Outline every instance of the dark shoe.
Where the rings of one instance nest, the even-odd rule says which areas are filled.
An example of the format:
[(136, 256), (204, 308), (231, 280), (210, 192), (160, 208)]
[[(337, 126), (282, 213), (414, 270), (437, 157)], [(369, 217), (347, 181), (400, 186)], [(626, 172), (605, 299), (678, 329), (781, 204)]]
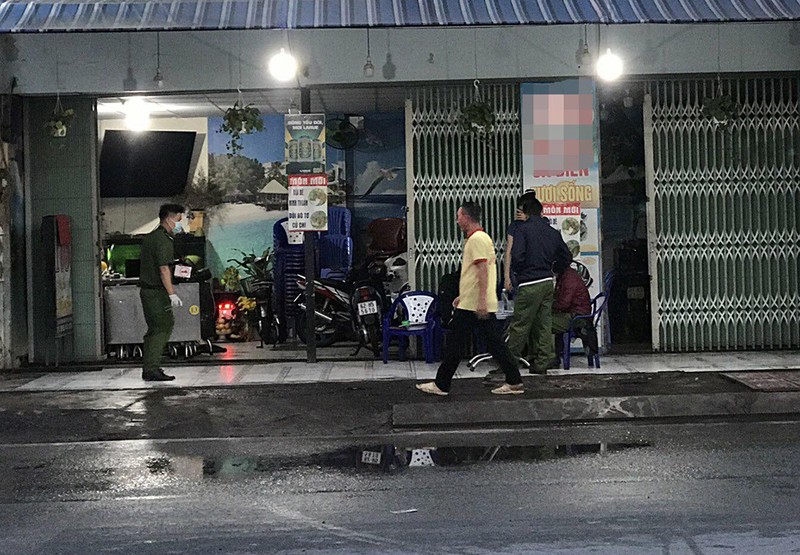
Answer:
[(553, 369), (557, 369), (561, 368), (561, 364), (559, 358), (554, 358), (543, 368), (541, 368), (535, 364), (531, 364), (529, 371), (532, 374), (542, 375), (546, 375), (548, 370)]
[(171, 381), (175, 379), (175, 377), (171, 375), (166, 374), (162, 369), (158, 369), (157, 371), (153, 372), (142, 372), (142, 379), (145, 381)]
[(561, 367), (561, 362), (559, 358), (553, 358), (549, 363), (546, 368), (546, 370), (553, 369), (560, 369)]

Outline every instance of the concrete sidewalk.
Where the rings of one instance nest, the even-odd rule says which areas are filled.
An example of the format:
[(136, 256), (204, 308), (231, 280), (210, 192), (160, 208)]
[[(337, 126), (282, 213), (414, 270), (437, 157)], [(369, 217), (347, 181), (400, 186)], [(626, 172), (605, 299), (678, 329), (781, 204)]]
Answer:
[[(48, 372), (26, 373), (8, 373), (0, 375), (0, 391), (57, 391), (155, 389), (166, 387), (194, 388), (339, 382), (357, 382), (379, 380), (431, 380), (435, 375), (437, 365), (414, 360), (405, 362), (392, 360), (387, 364), (374, 360), (365, 361), (353, 360), (344, 362), (319, 362), (311, 365), (301, 361), (250, 363), (224, 362), (200, 365), (183, 364), (165, 367), (176, 376), (176, 381), (165, 384), (142, 382), (140, 375), (140, 368), (113, 366), (80, 371), (61, 370)], [(548, 376), (588, 376), (670, 372), (706, 372), (791, 369), (800, 366), (800, 352), (794, 351), (612, 355), (602, 355), (600, 369), (588, 368), (584, 357), (574, 356), (571, 369), (567, 371), (561, 369), (549, 371)], [(492, 363), (482, 365), (474, 372), (469, 372), (463, 362), (456, 377), (467, 378), (483, 377)]]
[(0, 441), (6, 444), (144, 439), (169, 440), (223, 438), (311, 439), (330, 438), (393, 438), (414, 430), (431, 431), (550, 428), (598, 423), (663, 423), (760, 417), (795, 418), (800, 411), (800, 393), (796, 391), (768, 392), (754, 391), (717, 371), (697, 372), (667, 372), (533, 376), (525, 376), (526, 394), (510, 398), (493, 396), (479, 379), (456, 379), (450, 397), (433, 397), (415, 390), (413, 379), (399, 379), (186, 387), (165, 384), (127, 389), (79, 390), (26, 390), (19, 387), (0, 392)]

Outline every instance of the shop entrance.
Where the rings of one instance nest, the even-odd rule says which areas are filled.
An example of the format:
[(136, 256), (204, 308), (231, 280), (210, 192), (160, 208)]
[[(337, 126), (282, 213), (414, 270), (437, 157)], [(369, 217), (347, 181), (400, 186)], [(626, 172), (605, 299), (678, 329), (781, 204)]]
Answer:
[(599, 85), (597, 93), (600, 140), (602, 215), (601, 219), (603, 263), (603, 271), (614, 271), (614, 277), (608, 308), (612, 352), (648, 352), (652, 350), (651, 328), (650, 281), (648, 266), (647, 238), (645, 162), (643, 114), (644, 85), (638, 81)]
[[(106, 351), (112, 361), (133, 362), (141, 355), (140, 341), (145, 329), (138, 300), (138, 261), (142, 236), (158, 226), (158, 207), (165, 202), (177, 202), (187, 208), (181, 232), (175, 235), (176, 257), (191, 269), (180, 285), (188, 301), (176, 322), (169, 354), (179, 360), (302, 360), (305, 356), (302, 334), (296, 334), (298, 275), (304, 273), (302, 239), (287, 228), (288, 191), (285, 159), (290, 146), (284, 126), (284, 114), (298, 112), (299, 90), (249, 91), (242, 96), (249, 107), (257, 109), (261, 128), (235, 138), (224, 129), (224, 112), (240, 99), (238, 92), (138, 98), (135, 102), (116, 98), (98, 99), (101, 225)], [(406, 284), (406, 199), (404, 113), (405, 88), (397, 87), (311, 90), (311, 113), (326, 114), (326, 172), (328, 179), (328, 230), (317, 237), (317, 277), (344, 281), (342, 288), (352, 293), (354, 279), (371, 279), (379, 284), (384, 304)], [(358, 344), (354, 334), (340, 330), (320, 343), (320, 359), (350, 359)], [(363, 347), (354, 358), (371, 360), (377, 355)]]

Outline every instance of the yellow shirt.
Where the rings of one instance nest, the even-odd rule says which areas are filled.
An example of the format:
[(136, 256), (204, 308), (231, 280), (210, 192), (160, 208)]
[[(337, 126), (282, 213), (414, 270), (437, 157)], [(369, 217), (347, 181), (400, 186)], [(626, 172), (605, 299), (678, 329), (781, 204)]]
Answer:
[(487, 279), (486, 302), (488, 312), (497, 312), (498, 302), (496, 293), (497, 275), (496, 257), (493, 243), (490, 237), (482, 229), (478, 229), (468, 236), (464, 246), (459, 288), (459, 304), (457, 308), (472, 311), (477, 309), (479, 290), (477, 262), (487, 261)]

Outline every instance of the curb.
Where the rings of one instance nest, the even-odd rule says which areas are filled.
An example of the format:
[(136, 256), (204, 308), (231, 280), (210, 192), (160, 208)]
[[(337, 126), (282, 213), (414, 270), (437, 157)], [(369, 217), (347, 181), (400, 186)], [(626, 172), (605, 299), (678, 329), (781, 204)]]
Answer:
[(577, 422), (663, 418), (771, 415), (800, 413), (800, 392), (748, 392), (705, 393), (662, 395), (645, 395), (618, 397), (590, 397), (523, 399), (501, 399), (494, 401), (462, 401), (454, 403), (445, 398), (437, 402), (394, 404), (392, 422), (395, 429), (437, 427), (435, 426), (462, 427), (502, 424), (533, 424), (547, 422)]

